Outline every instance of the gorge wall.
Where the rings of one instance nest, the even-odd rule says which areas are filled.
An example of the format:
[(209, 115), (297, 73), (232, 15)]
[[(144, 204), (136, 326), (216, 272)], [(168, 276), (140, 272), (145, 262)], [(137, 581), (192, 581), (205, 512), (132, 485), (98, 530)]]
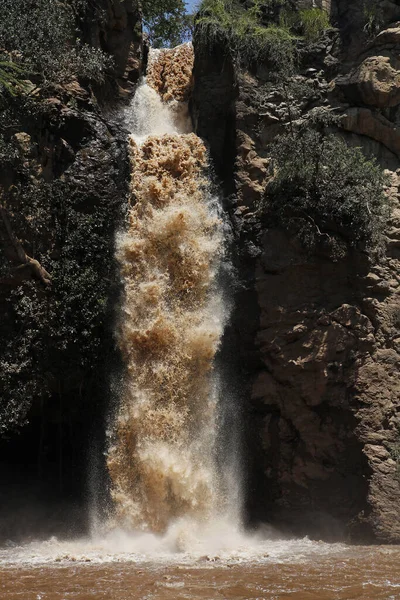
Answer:
[(118, 371), (118, 358), (114, 348), (113, 331), (114, 306), (119, 294), (117, 271), (114, 259), (114, 236), (123, 218), (128, 193), (130, 172), (126, 132), (116, 116), (115, 103), (131, 93), (141, 73), (144, 50), (140, 6), (133, 0), (103, 0), (90, 6), (81, 25), (81, 37), (93, 47), (111, 54), (115, 64), (103, 84), (94, 84), (84, 78), (38, 88), (29, 100), (16, 98), (10, 102), (16, 116), (1, 109), (2, 120), (0, 130), (2, 140), (0, 186), (1, 206), (0, 229), (1, 255), (0, 308), (1, 312), (0, 387), (0, 539), (24, 537), (30, 534), (50, 535), (61, 531), (78, 532), (87, 527), (89, 449), (104, 437), (104, 416), (109, 399), (109, 370)]
[(239, 278), (234, 315), (229, 333), (240, 354), (235, 367), (248, 387), (242, 391), (246, 414), (248, 469), (247, 515), (250, 523), (271, 522), (295, 532), (334, 538), (344, 535), (357, 540), (400, 541), (400, 523), (397, 508), (400, 497), (399, 454), (400, 435), (398, 370), (400, 361), (398, 338), (400, 300), (399, 293), (399, 160), (397, 116), (399, 109), (398, 56), (400, 40), (400, 27), (390, 23), (400, 18), (400, 8), (392, 2), (376, 3), (377, 31), (373, 35), (363, 27), (363, 3), (338, 1), (331, 4), (332, 21), (339, 26), (304, 53), (298, 80), (311, 86), (315, 93), (301, 99), (298, 108), (300, 117), (317, 106), (332, 108), (342, 121), (337, 133), (370, 156), (376, 156), (383, 168), (390, 170), (392, 209), (387, 227), (385, 254), (373, 265), (362, 252), (351, 252), (345, 259), (333, 262), (323, 255), (305, 253), (300, 244), (285, 231), (260, 219), (258, 208), (271, 173), (267, 146), (288, 124), (286, 105), (267, 64), (259, 64), (250, 70), (239, 69), (222, 46), (207, 47), (195, 36), (195, 88), (193, 96), (193, 114), (198, 134), (208, 141), (216, 169), (225, 189), (226, 205), (232, 220)]

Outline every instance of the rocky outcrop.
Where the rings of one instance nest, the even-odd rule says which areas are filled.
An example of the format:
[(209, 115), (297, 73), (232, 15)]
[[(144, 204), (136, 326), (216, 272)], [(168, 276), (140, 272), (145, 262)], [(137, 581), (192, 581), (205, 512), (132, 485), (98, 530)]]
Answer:
[(351, 104), (343, 115), (343, 127), (348, 131), (374, 140), (392, 152), (399, 158), (400, 140), (397, 123), (399, 114), (400, 98), (400, 63), (398, 59), (400, 44), (400, 28), (396, 24), (378, 34), (359, 58), (349, 72), (336, 78), (335, 82), (336, 90), (340, 97)]
[(342, 42), (341, 67), (345, 71), (353, 65), (355, 56), (364, 51), (373, 37), (378, 31), (382, 31), (388, 25), (400, 19), (400, 7), (397, 2), (390, 0), (353, 0), (351, 3), (346, 0), (332, 0), (330, 12), (332, 22), (338, 25)]
[[(293, 109), (297, 119), (316, 107), (330, 108), (342, 118), (339, 133), (352, 144), (361, 147), (368, 156), (375, 155), (391, 177), (392, 214), (387, 225), (385, 254), (375, 263), (360, 251), (351, 252), (345, 259), (334, 262), (319, 254), (307, 255), (297, 240), (261, 218), (258, 211), (270, 174), (268, 144), (288, 126), (288, 109), (280, 87), (270, 79), (265, 64), (250, 72), (235, 70), (227, 57), (219, 66), (219, 84), (233, 79), (236, 97), (222, 85), (216, 102), (220, 107), (218, 130), (207, 125), (214, 115), (204, 99), (219, 92), (208, 88), (217, 77), (214, 61), (196, 58), (194, 104), (198, 130), (209, 141), (212, 157), (227, 156), (231, 167), (218, 170), (229, 193), (225, 203), (231, 217), (240, 284), (228, 339), (237, 346), (240, 359), (233, 363), (240, 380), (246, 415), (247, 443), (247, 512), (250, 523), (266, 521), (295, 532), (333, 539), (344, 538), (400, 542), (400, 520), (396, 507), (400, 500), (399, 454), (400, 442), (400, 388), (396, 377), (400, 358), (398, 332), (400, 308), (399, 202), (399, 149), (397, 123), (400, 98), (397, 25), (384, 29), (370, 42), (364, 31), (353, 36), (362, 16), (361, 3), (332, 2), (332, 13), (338, 20), (341, 46), (334, 31), (305, 56), (297, 81), (308, 90)], [(399, 9), (392, 3), (383, 3), (390, 14), (395, 16)]]
[[(337, 85), (341, 87), (345, 95), (351, 102), (360, 103), (378, 108), (390, 108), (396, 106), (400, 103), (400, 79), (399, 70), (400, 62), (397, 57), (397, 55), (375, 56), (367, 58), (349, 75), (337, 81)], [(397, 31), (400, 33), (400, 27)]]
[[(377, 142), (389, 150), (398, 157), (400, 157), (400, 138), (397, 130), (389, 120), (382, 115), (367, 108), (361, 107), (352, 107), (347, 110), (343, 116), (342, 123), (343, 128), (347, 131), (356, 134), (359, 136), (364, 136), (370, 140)], [(361, 146), (365, 146), (363, 138), (361, 139)]]
[(135, 84), (140, 76), (144, 59), (141, 12), (139, 3), (135, 0), (101, 0), (91, 8), (91, 14), (87, 21), (87, 31), (86, 36), (88, 41), (92, 46), (100, 48), (114, 57), (115, 73), (121, 97), (127, 97), (133, 90)]
[[(256, 340), (264, 365), (255, 378), (251, 401), (262, 416), (260, 435), (266, 487), (274, 489), (276, 495), (269, 499), (267, 512), (282, 525), (290, 524), (296, 530), (301, 523), (329, 534), (330, 523), (339, 535), (345, 530), (355, 538), (374, 536), (383, 541), (398, 541), (400, 537), (399, 519), (395, 507), (400, 495), (398, 464), (400, 389), (396, 375), (399, 361), (396, 318), (400, 308), (398, 259), (393, 257), (388, 237), (388, 257), (379, 265), (370, 266), (363, 256), (356, 255), (336, 264), (318, 257), (306, 258), (294, 242), (280, 231), (266, 230), (262, 242), (262, 254), (256, 266), (257, 290), (260, 308), (260, 323)], [(389, 236), (396, 220), (395, 216), (389, 225)]]

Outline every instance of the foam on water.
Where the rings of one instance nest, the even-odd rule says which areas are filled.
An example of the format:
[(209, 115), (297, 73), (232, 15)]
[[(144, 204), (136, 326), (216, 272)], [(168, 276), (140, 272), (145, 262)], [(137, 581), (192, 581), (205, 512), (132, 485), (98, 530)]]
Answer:
[(99, 564), (121, 562), (131, 562), (152, 565), (170, 565), (203, 566), (218, 563), (220, 566), (245, 563), (262, 564), (272, 563), (276, 564), (309, 562), (314, 557), (333, 556), (344, 552), (350, 548), (342, 544), (333, 544), (311, 541), (307, 538), (299, 539), (279, 539), (279, 535), (268, 532), (269, 540), (260, 532), (252, 536), (232, 529), (229, 524), (222, 522), (218, 526), (214, 522), (211, 530), (199, 527), (196, 531), (183, 520), (176, 521), (164, 535), (160, 536), (153, 534), (140, 532), (132, 533), (116, 529), (103, 536), (71, 541), (60, 541), (56, 537), (44, 542), (31, 542), (22, 546), (12, 545), (0, 550), (0, 566), (20, 564), (41, 565), (74, 562)]

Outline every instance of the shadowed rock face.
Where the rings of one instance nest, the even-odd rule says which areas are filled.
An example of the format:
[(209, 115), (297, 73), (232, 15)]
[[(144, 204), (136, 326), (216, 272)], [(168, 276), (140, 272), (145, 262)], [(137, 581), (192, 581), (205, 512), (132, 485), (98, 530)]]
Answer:
[(338, 77), (335, 82), (338, 95), (350, 104), (343, 117), (343, 126), (347, 131), (364, 136), (376, 141), (400, 158), (400, 138), (397, 125), (399, 116), (400, 94), (400, 64), (398, 57), (400, 46), (400, 26), (394, 24), (377, 35), (349, 68), (348, 72)]
[[(30, 114), (20, 111), (18, 129), (10, 141), (15, 152), (1, 168), (0, 188), (6, 215), (0, 214), (1, 272), (0, 292), (1, 328), (0, 453), (3, 458), (0, 473), (3, 484), (0, 493), (0, 539), (39, 533), (45, 536), (69, 530), (78, 533), (87, 526), (87, 513), (83, 510), (88, 500), (87, 472), (90, 448), (95, 445), (97, 430), (104, 431), (104, 416), (109, 396), (109, 374), (118, 363), (112, 337), (113, 306), (118, 296), (117, 270), (113, 260), (115, 232), (121, 221), (128, 192), (129, 168), (127, 133), (113, 116), (109, 105), (105, 106), (106, 90), (96, 90), (104, 105), (100, 108), (92, 89), (74, 81), (51, 88), (51, 96), (38, 99), (37, 110)], [(106, 1), (101, 3), (105, 11), (101, 23), (89, 19), (84, 37), (114, 54), (117, 67), (116, 80), (107, 82), (113, 90), (127, 82), (132, 84), (139, 74), (140, 61), (133, 67), (131, 61), (132, 52), (141, 53), (140, 37), (141, 25), (138, 8), (134, 2)], [(32, 190), (32, 195), (23, 196), (23, 190)], [(34, 196), (35, 190), (43, 190), (42, 196)]]
[(400, 19), (400, 7), (396, 1), (388, 0), (353, 0), (351, 3), (346, 0), (332, 0), (330, 12), (333, 22), (339, 26), (341, 38), (343, 43), (342, 66), (348, 66), (352, 64), (356, 55), (360, 52), (364, 51), (370, 40), (377, 31), (380, 31), (390, 24)]
[[(300, 77), (316, 91), (311, 99), (304, 98), (299, 109), (303, 113), (316, 106), (334, 107), (343, 120), (341, 133), (351, 145), (360, 146), (367, 156), (376, 156), (383, 168), (390, 169), (392, 212), (387, 225), (386, 254), (374, 265), (359, 251), (336, 263), (320, 255), (308, 256), (288, 234), (259, 220), (255, 210), (270, 176), (267, 144), (283, 131), (288, 119), (278, 90), (270, 84), (267, 89), (268, 67), (259, 64), (253, 73), (236, 71), (227, 57), (217, 67), (213, 55), (220, 56), (221, 49), (196, 48), (194, 106), (197, 129), (207, 140), (228, 194), (226, 204), (232, 220), (237, 267), (241, 279), (229, 337), (240, 357), (234, 368), (241, 371), (240, 383), (246, 412), (247, 446), (247, 511), (249, 523), (271, 522), (292, 531), (331, 538), (347, 536), (357, 540), (400, 541), (400, 519), (396, 508), (400, 500), (399, 456), (400, 432), (400, 386), (397, 375), (400, 358), (398, 335), (400, 307), (399, 146), (397, 125), (400, 96), (398, 25), (381, 26), (381, 32), (368, 40), (360, 28), (362, 14), (361, 3), (333, 2), (331, 11), (339, 26), (339, 38), (333, 31), (304, 58)], [(398, 4), (382, 2), (388, 24), (399, 12)], [(218, 126), (211, 126), (216, 116), (207, 99), (217, 96)], [(220, 166), (221, 155), (229, 161)]]
[(136, 0), (100, 0), (93, 8), (96, 12), (88, 22), (86, 36), (89, 43), (93, 46), (98, 47), (112, 55), (114, 60), (117, 81), (121, 97), (127, 97), (133, 90), (135, 84), (141, 75), (143, 52), (141, 11), (139, 4)]

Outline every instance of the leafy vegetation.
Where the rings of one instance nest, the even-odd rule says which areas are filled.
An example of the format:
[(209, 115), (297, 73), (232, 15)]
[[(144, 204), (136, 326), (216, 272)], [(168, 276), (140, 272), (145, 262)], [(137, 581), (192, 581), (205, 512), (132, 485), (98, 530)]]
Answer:
[(280, 22), (282, 26), (295, 31), (302, 35), (306, 41), (311, 43), (316, 41), (320, 38), (324, 31), (330, 27), (329, 17), (326, 11), (313, 7), (314, 8), (302, 9), (297, 11), (284, 9), (280, 15)]
[[(1, 332), (0, 365), (0, 432), (22, 425), (31, 406), (71, 393), (85, 396), (90, 403), (96, 379), (94, 375), (105, 349), (105, 325), (109, 312), (108, 301), (112, 284), (113, 258), (113, 236), (123, 200), (123, 183), (115, 180), (125, 177), (122, 158), (117, 169), (113, 162), (117, 151), (103, 125), (95, 132), (91, 125), (96, 119), (92, 105), (83, 106), (63, 84), (78, 78), (87, 90), (90, 82), (102, 82), (112, 62), (103, 52), (82, 42), (79, 37), (78, 25), (88, 12), (94, 14), (89, 0), (36, 0), (0, 0), (0, 238), (2, 245), (0, 256), (0, 306), (3, 316)], [(51, 285), (37, 275), (36, 264), (50, 276)], [(92, 113), (84, 116), (85, 108)]]
[(203, 46), (208, 46), (219, 42), (225, 44), (230, 53), (238, 58), (239, 62), (249, 65), (254, 62), (263, 61), (268, 61), (274, 70), (288, 72), (292, 70), (296, 57), (296, 40), (301, 37), (308, 43), (316, 41), (329, 26), (329, 18), (326, 12), (317, 8), (298, 10), (296, 3), (291, 0), (255, 0), (249, 9), (239, 0), (203, 0), (195, 25), (196, 36)]
[(314, 250), (322, 244), (332, 257), (338, 258), (346, 252), (349, 247), (362, 247), (371, 252), (376, 252), (382, 244), (384, 226), (388, 215), (388, 201), (384, 189), (386, 181), (382, 171), (375, 161), (366, 159), (359, 148), (349, 148), (344, 140), (329, 131), (330, 120), (317, 113), (313, 118), (278, 138), (271, 148), (275, 166), (275, 175), (267, 190), (263, 209), (269, 219), (274, 219), (282, 226), (296, 235), (309, 250)]
[[(103, 80), (107, 69), (111, 63), (109, 58), (101, 51), (84, 44), (79, 40), (76, 22), (76, 12), (80, 6), (76, 2), (68, 3), (55, 0), (37, 0), (34, 4), (28, 0), (0, 0), (0, 47), (11, 56), (16, 69), (23, 69), (28, 78), (41, 84), (63, 82), (76, 77), (99, 81)], [(6, 72), (10, 77), (10, 68)], [(18, 73), (14, 72), (14, 78)]]
[(192, 16), (187, 14), (184, 0), (143, 0), (142, 4), (144, 24), (145, 29), (149, 36), (150, 42), (153, 47), (164, 47), (168, 46), (173, 47), (189, 39), (191, 32), (193, 20)]
[(294, 38), (288, 28), (272, 23), (265, 26), (262, 24), (263, 6), (258, 1), (252, 8), (247, 10), (238, 0), (203, 0), (199, 15), (196, 20), (195, 35), (202, 45), (206, 47), (215, 43), (222, 43), (232, 55), (236, 56), (240, 62), (247, 64), (256, 61), (269, 60), (276, 70), (293, 65), (295, 54)]
[(0, 93), (6, 92), (12, 96), (15, 96), (22, 92), (26, 89), (26, 85), (24, 82), (25, 72), (21, 66), (8, 59), (5, 55), (2, 59), (0, 55)]
[(282, 99), (281, 109), (286, 106), (286, 115), (280, 117), (287, 130), (270, 148), (275, 168), (274, 177), (268, 186), (262, 210), (270, 223), (273, 218), (282, 226), (297, 236), (311, 252), (322, 245), (331, 257), (337, 258), (347, 252), (349, 247), (361, 247), (372, 253), (378, 251), (382, 244), (384, 227), (388, 212), (388, 201), (384, 192), (385, 178), (376, 162), (367, 160), (359, 149), (351, 148), (336, 134), (330, 133), (331, 126), (335, 124), (326, 112), (311, 113), (308, 119), (300, 121), (306, 104), (312, 101), (316, 93), (315, 86), (310, 86), (296, 75), (298, 40), (302, 40), (303, 47), (316, 41), (330, 25), (327, 13), (317, 8), (296, 10), (295, 4), (289, 0), (257, 0), (247, 9), (239, 0), (203, 0), (196, 24), (196, 34), (201, 45), (209, 46), (218, 43), (223, 45), (247, 67), (265, 60), (271, 66), (269, 83)]
[[(19, 176), (3, 204), (12, 216), (12, 226), (27, 252), (36, 259), (51, 275), (51, 285), (46, 287), (30, 277), (18, 279), (21, 268), (12, 269), (2, 253), (1, 272), (3, 286), (2, 307), (9, 330), (2, 330), (3, 342), (0, 352), (0, 432), (22, 424), (34, 400), (66, 395), (72, 390), (94, 389), (95, 375), (106, 349), (104, 340), (106, 323), (110, 317), (109, 298), (113, 280), (113, 234), (121, 215), (121, 206), (123, 198), (116, 188), (112, 154), (106, 149), (94, 145), (83, 151), (80, 161), (63, 178), (47, 183), (42, 180), (32, 180), (32, 169), (23, 166), (19, 167)], [(91, 176), (81, 177), (83, 165), (88, 159), (95, 169)]]
[(381, 5), (378, 0), (363, 0), (363, 8), (364, 26), (364, 30), (368, 37), (374, 37), (381, 29), (384, 24), (384, 18), (383, 9)]

